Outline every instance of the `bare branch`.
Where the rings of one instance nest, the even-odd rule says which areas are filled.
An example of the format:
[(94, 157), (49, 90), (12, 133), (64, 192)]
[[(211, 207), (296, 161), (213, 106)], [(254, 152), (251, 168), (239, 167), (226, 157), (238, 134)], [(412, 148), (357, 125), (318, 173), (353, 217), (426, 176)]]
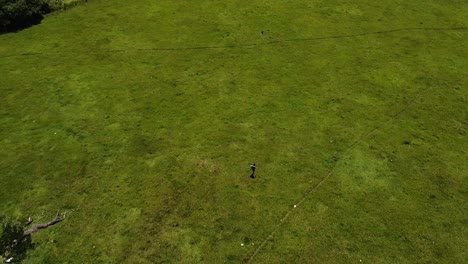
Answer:
[(41, 224), (39, 224), (25, 231), (24, 231), (23, 235), (20, 240), (20, 241), (27, 237), (28, 236), (40, 230), (40, 229), (44, 229), (48, 227), (56, 224), (62, 221), (66, 218), (66, 213), (64, 213), (62, 217), (59, 217), (58, 212), (57, 215), (55, 219), (47, 223)]

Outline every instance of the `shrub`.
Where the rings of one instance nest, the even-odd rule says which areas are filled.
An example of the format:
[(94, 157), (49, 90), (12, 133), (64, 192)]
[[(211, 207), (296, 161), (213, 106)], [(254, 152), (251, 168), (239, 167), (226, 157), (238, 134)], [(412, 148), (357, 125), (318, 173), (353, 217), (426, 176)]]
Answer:
[[(26, 251), (29, 249), (34, 248), (30, 236), (23, 239), (19, 241), (23, 236), (23, 226), (20, 222), (4, 218), (0, 216), (0, 260), (5, 260), (11, 258), (13, 258), (16, 262), (20, 261), (26, 257)], [(16, 245), (15, 240), (17, 243)]]
[(57, 8), (61, 8), (63, 5), (61, 0), (0, 0), (0, 31), (5, 32), (16, 31), (39, 23), (42, 19), (43, 15)]

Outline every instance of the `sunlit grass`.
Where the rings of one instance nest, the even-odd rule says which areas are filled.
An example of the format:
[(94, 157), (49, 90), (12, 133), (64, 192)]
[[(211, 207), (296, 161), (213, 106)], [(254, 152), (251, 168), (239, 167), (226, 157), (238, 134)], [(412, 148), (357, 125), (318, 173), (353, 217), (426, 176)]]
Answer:
[[(0, 35), (0, 202), (1, 214), (19, 218), (31, 216), (38, 222), (51, 220), (59, 210), (70, 214), (64, 222), (34, 235), (35, 249), (29, 252), (28, 263), (214, 263), (246, 261), (269, 234), (276, 232), (255, 257), (254, 263), (346, 263), (362, 261), (369, 263), (420, 263), (435, 262), (462, 263), (466, 258), (466, 168), (466, 99), (467, 91), (466, 30), (415, 30), (346, 38), (291, 42), (246, 47), (191, 50), (179, 48), (264, 43), (278, 40), (337, 36), (403, 28), (463, 27), (468, 15), (461, 4), (429, 1), (409, 3), (359, 1), (355, 3), (292, 1), (223, 1), (217, 4), (210, 1), (101, 1), (97, 0), (46, 17), (42, 24), (17, 33)], [(278, 228), (279, 222), (309, 189), (321, 181), (333, 167), (334, 173)], [(257, 179), (249, 179), (251, 162), (257, 164)]]

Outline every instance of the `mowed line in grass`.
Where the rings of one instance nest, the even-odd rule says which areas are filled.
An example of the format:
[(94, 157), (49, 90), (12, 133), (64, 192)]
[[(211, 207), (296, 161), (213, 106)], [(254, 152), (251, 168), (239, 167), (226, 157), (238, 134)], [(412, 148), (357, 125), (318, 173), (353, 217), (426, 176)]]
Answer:
[[(267, 42), (224, 45), (216, 46), (196, 46), (190, 47), (156, 48), (119, 49), (113, 50), (86, 51), (90, 54), (107, 52), (112, 53), (128, 52), (151, 51), (174, 51), (197, 50), (223, 49), (238, 48), (253, 48), (259, 46), (280, 44), (290, 42), (304, 42), (324, 40), (329, 40), (345, 38), (351, 38), (382, 34), (386, 34), (410, 31), (464, 31), (468, 30), (468, 27), (417, 27), (413, 28), (406, 28), (385, 30), (362, 33), (339, 35), (320, 37), (301, 38), (295, 39), (276, 40)], [(57, 54), (74, 53), (80, 52), (81, 51), (63, 50), (54, 52), (48, 51), (33, 51), (24, 53), (7, 55), (2, 57), (3, 58), (26, 56), (49, 55)]]
[(391, 115), (389, 119), (382, 124), (378, 125), (373, 129), (366, 133), (361, 136), (345, 149), (340, 153), (336, 153), (332, 156), (336, 157), (335, 164), (325, 176), (316, 184), (310, 187), (310, 188), (297, 203), (296, 202), (290, 210), (281, 218), (280, 222), (270, 234), (263, 240), (250, 257), (247, 258), (247, 263), (252, 263), (257, 255), (259, 253), (269, 240), (273, 240), (274, 236), (278, 231), (285, 223), (289, 216), (298, 208), (300, 209), (302, 204), (308, 200), (311, 196), (328, 178), (332, 176), (335, 170), (340, 164), (345, 156), (349, 152), (358, 144), (367, 140), (373, 134), (384, 129), (388, 124), (396, 119), (414, 105), (424, 91), (420, 91), (414, 98), (397, 112)]

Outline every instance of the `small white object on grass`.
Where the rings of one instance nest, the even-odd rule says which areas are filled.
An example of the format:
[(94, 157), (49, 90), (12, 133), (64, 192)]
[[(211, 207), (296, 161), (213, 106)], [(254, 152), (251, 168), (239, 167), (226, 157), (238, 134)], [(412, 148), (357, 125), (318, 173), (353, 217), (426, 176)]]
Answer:
[(296, 206), (298, 205), (294, 205), (294, 208), (298, 207)]
[(14, 257), (11, 257), (7, 259), (6, 258), (5, 262), (8, 263), (12, 262), (13, 258)]
[(241, 244), (242, 248), (244, 245), (242, 242)]

